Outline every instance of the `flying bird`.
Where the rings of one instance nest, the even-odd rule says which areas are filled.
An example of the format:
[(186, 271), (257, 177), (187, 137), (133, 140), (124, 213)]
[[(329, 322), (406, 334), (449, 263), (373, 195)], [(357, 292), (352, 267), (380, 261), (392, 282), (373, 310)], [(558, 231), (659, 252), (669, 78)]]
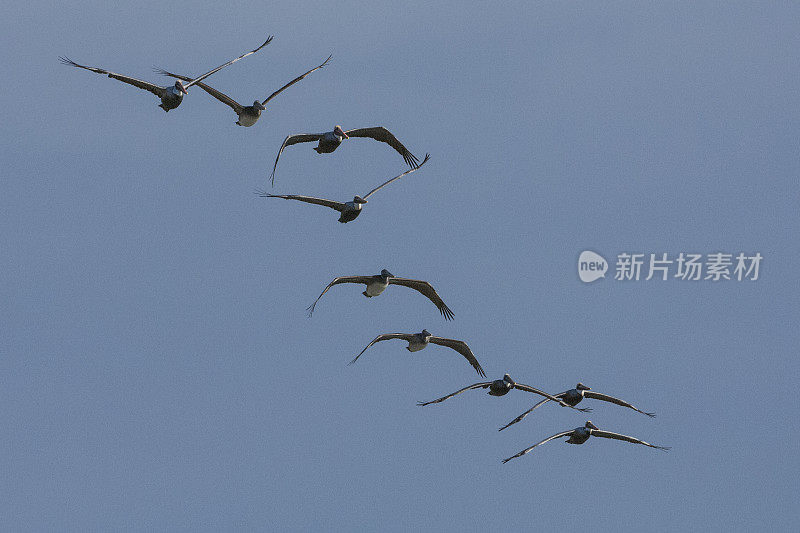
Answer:
[(463, 341), (433, 336), (426, 329), (421, 332), (413, 334), (396, 333), (379, 335), (368, 344), (349, 364), (353, 364), (369, 347), (378, 342), (393, 339), (402, 339), (410, 344), (405, 348), (412, 353), (423, 349), (430, 343), (448, 347), (458, 352), (465, 357), (477, 372), (480, 375), (485, 377), (485, 373), (481, 366), (466, 343)]
[(481, 388), (489, 388), (488, 394), (494, 396), (503, 396), (513, 389), (517, 389), (541, 395), (550, 400), (556, 401), (563, 406), (568, 407), (584, 412), (590, 412), (591, 408), (576, 408), (568, 404), (556, 397), (540, 390), (514, 381), (509, 374), (505, 374), (502, 379), (487, 382), (477, 383), (463, 388), (455, 392), (434, 400), (426, 402), (418, 402), (419, 407), (442, 402), (447, 399), (469, 390)]
[(156, 95), (161, 101), (160, 107), (166, 112), (176, 108), (180, 105), (184, 94), (188, 94), (188, 88), (220, 70), (238, 61), (243, 58), (255, 53), (271, 42), (274, 36), (269, 36), (267, 40), (257, 48), (246, 53), (217, 67), (194, 79), (189, 80), (185, 85), (179, 78), (173, 86), (164, 87), (148, 82), (127, 76), (115, 73), (99, 68), (81, 65), (65, 57), (59, 58), (62, 63), (94, 72), (100, 74), (104, 74), (109, 77), (148, 91)]
[(538, 446), (551, 440), (567, 436), (570, 438), (564, 442), (571, 444), (582, 444), (588, 440), (590, 436), (600, 437), (621, 440), (654, 448), (666, 451), (671, 448), (651, 444), (636, 438), (616, 433), (601, 430), (590, 421), (587, 421), (584, 426), (556, 434), (529, 447), (510, 457), (501, 461), (505, 463), (515, 458), (523, 456)]
[(424, 160), (417, 166), (385, 182), (371, 191), (363, 197), (356, 195), (351, 202), (338, 202), (330, 200), (307, 196), (295, 195), (280, 195), (270, 194), (264, 191), (258, 190), (254, 191), (260, 196), (265, 197), (281, 198), (289, 200), (296, 200), (308, 203), (320, 205), (328, 207), (340, 212), (339, 222), (346, 223), (355, 219), (360, 215), (362, 209), (362, 205), (367, 203), (367, 198), (371, 195), (390, 183), (416, 170), (426, 163), (430, 157), (427, 153)]
[(333, 130), (329, 132), (308, 134), (293, 134), (286, 137), (278, 152), (271, 176), (271, 182), (274, 187), (274, 176), (280, 156), (285, 147), (304, 142), (319, 142), (314, 149), (317, 153), (332, 153), (346, 139), (353, 137), (368, 137), (378, 141), (386, 143), (402, 155), (405, 162), (412, 168), (417, 168), (419, 159), (411, 153), (393, 134), (383, 127), (372, 127), (343, 131), (340, 125), (336, 125)]
[[(637, 408), (629, 403), (617, 398), (603, 394), (591, 391), (591, 389), (582, 383), (578, 383), (575, 388), (555, 395), (556, 398), (560, 398), (564, 402), (571, 406), (575, 406), (584, 398), (596, 399), (609, 402), (635, 410), (650, 417), (655, 417), (655, 413), (645, 412)], [(536, 404), (507, 424), (499, 429), (500, 431), (522, 420), (534, 410), (548, 401), (550, 399), (545, 399)]]
[[(213, 97), (232, 108), (234, 112), (238, 115), (237, 125), (248, 127), (254, 125), (260, 117), (262, 112), (266, 109), (266, 104), (273, 98), (292, 85), (298, 82), (313, 72), (326, 66), (332, 56), (329, 56), (323, 63), (318, 66), (311, 69), (289, 82), (262, 101), (255, 100), (251, 106), (243, 106), (225, 94), (215, 89), (204, 83), (197, 83), (198, 86)], [(185, 81), (192, 81), (192, 78), (185, 76), (171, 73), (159, 68), (157, 72), (170, 77)]]
[(452, 320), (454, 314), (443, 301), (436, 292), (431, 284), (426, 281), (409, 279), (396, 277), (387, 270), (383, 269), (380, 274), (372, 276), (344, 276), (334, 278), (326, 287), (315, 301), (307, 308), (310, 318), (318, 301), (332, 286), (344, 283), (366, 284), (366, 289), (362, 294), (367, 298), (378, 296), (390, 285), (398, 285), (411, 288), (419, 292), (433, 302), (437, 307), (446, 320)]

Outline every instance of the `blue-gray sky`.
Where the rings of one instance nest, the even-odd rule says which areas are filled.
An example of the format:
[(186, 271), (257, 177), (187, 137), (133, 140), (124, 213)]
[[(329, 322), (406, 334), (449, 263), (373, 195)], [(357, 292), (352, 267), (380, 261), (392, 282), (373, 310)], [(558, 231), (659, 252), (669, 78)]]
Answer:
[[(603, 530), (784, 529), (797, 524), (798, 300), (798, 114), (800, 7), (791, 3), (672, 2), (655, 6), (632, 2), (450, 3), (336, 2), (269, 4), (261, 2), (79, 2), (57, 7), (37, 1), (4, 7), (0, 27), (5, 101), (0, 139), (4, 178), (0, 206), (1, 516), (12, 529), (381, 530), (591, 527)], [(280, 142), (289, 133), (326, 131), (334, 126), (388, 126), (416, 155), (433, 154), (429, 164), (373, 196), (359, 219), (343, 226), (324, 208), (256, 197), (253, 188), (264, 188)], [(345, 364), (378, 333), (422, 330), (467, 341), (491, 379), (508, 372), (519, 381), (556, 393), (582, 382), (659, 414), (655, 419), (595, 401), (590, 418), (597, 426), (672, 447), (670, 453), (598, 438), (576, 447), (552, 442), (504, 466), (500, 460), (552, 434), (584, 424), (587, 416), (550, 405), (500, 434), (496, 429), (537, 401), (518, 390), (498, 399), (475, 391), (423, 409), (415, 405), (479, 380), (460, 356), (437, 346), (410, 355), (399, 341), (376, 344), (353, 367)], [(405, 169), (398, 154), (369, 140), (351, 140), (328, 156), (301, 144), (284, 151), (272, 191), (347, 200)], [(613, 260), (617, 253), (760, 252), (764, 259), (756, 282), (579, 282), (575, 259), (588, 248)], [(275, 98), (254, 128), (237, 127), (232, 111), (194, 87), (177, 110), (164, 114), (151, 94), (92, 73), (59, 65), (58, 56), (155, 81), (152, 65), (196, 75), (260, 43), (268, 33), (276, 35), (269, 47), (206, 80), (241, 102), (250, 104), (333, 53), (332, 63)], [(457, 316), (447, 323), (423, 297), (399, 287), (367, 301), (357, 286), (334, 286), (308, 320), (304, 310), (334, 276), (379, 272), (430, 280)]]

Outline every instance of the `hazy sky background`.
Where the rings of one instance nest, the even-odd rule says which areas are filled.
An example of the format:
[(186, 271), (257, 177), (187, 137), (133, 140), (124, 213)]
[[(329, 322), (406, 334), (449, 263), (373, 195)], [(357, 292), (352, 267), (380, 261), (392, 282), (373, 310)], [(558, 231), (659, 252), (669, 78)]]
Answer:
[[(0, 60), (5, 67), (0, 208), (0, 517), (13, 530), (167, 529), (206, 530), (466, 530), (582, 527), (603, 530), (736, 530), (797, 527), (798, 513), (798, 334), (800, 5), (789, 3), (671, 2), (654, 6), (636, 2), (446, 3), (346, 2), (74, 2), (60, 7), (37, 1), (4, 5), (0, 19)], [(341, 225), (330, 209), (255, 196), (252, 189), (265, 187), (277, 150), (287, 133), (328, 131), (337, 123), (346, 129), (385, 125), (420, 158), (430, 151), (431, 163), (374, 195), (357, 221)], [(421, 331), (467, 341), (492, 380), (508, 372), (518, 381), (556, 393), (582, 382), (658, 414), (655, 420), (607, 403), (585, 402), (596, 425), (673, 448), (669, 453), (600, 438), (569, 447), (557, 440), (505, 465), (499, 461), (552, 434), (582, 425), (588, 416), (550, 405), (502, 433), (496, 429), (538, 400), (518, 390), (498, 399), (475, 390), (429, 408), (416, 405), (480, 380), (460, 355), (435, 345), (411, 355), (399, 340), (375, 345), (352, 367), (346, 363), (378, 333)], [(348, 200), (406, 169), (400, 156), (383, 145), (358, 138), (323, 156), (306, 143), (283, 152), (273, 192)], [(613, 261), (617, 253), (762, 253), (758, 281), (579, 281), (575, 261), (588, 248)], [(334, 54), (331, 64), (275, 98), (256, 126), (242, 129), (230, 109), (193, 87), (179, 108), (165, 115), (152, 94), (87, 71), (61, 66), (57, 56), (166, 84), (151, 67), (198, 75), (276, 35), (270, 46), (206, 80), (246, 105)], [(457, 316), (447, 323), (424, 297), (398, 286), (368, 301), (353, 284), (331, 288), (309, 320), (304, 310), (334, 276), (380, 272), (431, 281)]]

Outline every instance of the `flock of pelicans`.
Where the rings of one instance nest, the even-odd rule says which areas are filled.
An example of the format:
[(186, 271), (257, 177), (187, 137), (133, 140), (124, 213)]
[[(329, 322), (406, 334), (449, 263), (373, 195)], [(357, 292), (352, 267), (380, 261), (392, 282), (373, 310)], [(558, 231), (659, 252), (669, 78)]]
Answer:
[[(260, 196), (295, 200), (328, 207), (340, 213), (339, 222), (346, 223), (358, 217), (368, 197), (392, 182), (422, 167), (431, 158), (427, 153), (421, 162), (390, 132), (381, 126), (344, 131), (338, 124), (330, 132), (287, 135), (279, 150), (270, 178), (273, 185), (278, 162), (284, 149), (297, 143), (317, 142), (316, 153), (333, 153), (343, 141), (352, 137), (365, 137), (386, 143), (400, 154), (410, 169), (376, 187), (364, 196), (355, 195), (352, 201), (340, 202), (307, 196), (269, 194), (264, 191), (256, 191)], [(59, 58), (64, 64), (98, 73), (153, 93), (162, 101), (159, 105), (165, 112), (178, 108), (190, 86), (196, 85), (213, 97), (232, 108), (239, 118), (235, 124), (246, 127), (253, 126), (258, 120), (267, 103), (281, 92), (313, 72), (326, 66), (332, 57), (289, 82), (262, 101), (257, 100), (250, 106), (245, 106), (201, 81), (222, 69), (262, 49), (273, 40), (271, 35), (263, 44), (197, 77), (174, 74), (162, 69), (155, 69), (158, 73), (176, 79), (174, 85), (162, 86), (98, 68), (81, 65), (65, 57)], [(656, 415), (641, 410), (621, 399), (595, 392), (580, 382), (575, 388), (553, 395), (533, 387), (516, 382), (506, 373), (502, 379), (476, 383), (434, 400), (417, 404), (423, 406), (442, 402), (471, 389), (487, 389), (490, 396), (502, 396), (515, 389), (535, 394), (544, 398), (501, 428), (502, 430), (521, 421), (539, 407), (550, 401), (583, 412), (590, 412), (590, 408), (574, 407), (585, 398), (604, 401), (628, 408), (651, 417)], [(431, 301), (447, 321), (455, 316), (429, 282), (397, 277), (384, 268), (379, 275), (367, 276), (346, 276), (334, 278), (308, 308), (309, 318), (322, 296), (335, 285), (349, 283), (365, 285), (364, 297), (380, 296), (389, 285), (399, 285), (416, 290)], [(481, 377), (485, 377), (485, 372), (465, 341), (434, 336), (426, 330), (419, 333), (387, 333), (376, 336), (349, 364), (355, 363), (373, 344), (387, 340), (400, 339), (408, 343), (407, 350), (414, 352), (433, 344), (450, 348), (463, 356)], [(555, 434), (503, 460), (503, 463), (526, 454), (539, 445), (561, 437), (568, 437), (565, 443), (582, 444), (592, 436), (621, 440), (662, 450), (670, 448), (651, 444), (636, 438), (600, 429), (588, 420), (584, 426)]]

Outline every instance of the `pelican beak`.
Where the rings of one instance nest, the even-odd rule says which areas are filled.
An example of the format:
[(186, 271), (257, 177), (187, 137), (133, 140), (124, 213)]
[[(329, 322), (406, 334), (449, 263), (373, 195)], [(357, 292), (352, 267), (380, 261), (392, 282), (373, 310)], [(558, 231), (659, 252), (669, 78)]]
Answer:
[(335, 130), (334, 128), (334, 133), (337, 134), (341, 136), (345, 139), (349, 139), (349, 136), (344, 132), (340, 126), (336, 126)]

